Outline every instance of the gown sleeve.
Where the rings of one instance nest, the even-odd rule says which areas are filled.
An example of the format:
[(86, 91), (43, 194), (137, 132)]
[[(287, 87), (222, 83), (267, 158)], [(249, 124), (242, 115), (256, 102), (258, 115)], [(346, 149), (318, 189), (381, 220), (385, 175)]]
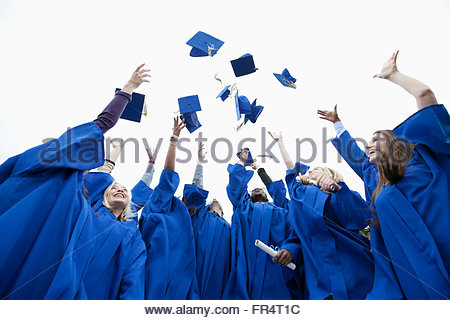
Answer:
[(238, 206), (241, 201), (249, 197), (247, 190), (247, 185), (253, 175), (253, 171), (246, 170), (243, 165), (238, 164), (228, 166), (229, 178), (229, 183), (226, 188), (228, 196), (230, 200), (234, 207)]
[[(361, 230), (367, 226), (371, 217), (373, 211), (371, 202), (365, 201), (358, 192), (350, 190), (346, 184), (342, 182), (340, 182), (341, 189), (336, 193), (336, 198), (342, 206), (342, 210), (336, 210), (334, 211), (337, 216), (343, 227), (347, 229), (356, 231)], [(336, 199), (333, 196), (332, 199)]]
[(147, 254), (145, 244), (138, 228), (136, 227), (136, 231), (131, 241), (131, 245), (129, 249), (129, 263), (124, 272), (121, 283), (119, 297), (121, 300), (125, 299), (142, 300), (144, 299), (145, 285), (145, 265)]
[(442, 105), (431, 105), (416, 112), (393, 130), (394, 134), (400, 139), (409, 143), (416, 143), (427, 147), (434, 153), (449, 156), (450, 154), (450, 118), (446, 108)]
[(366, 199), (370, 200), (372, 195), (378, 184), (379, 179), (378, 170), (376, 164), (370, 163), (369, 158), (361, 148), (357, 144), (355, 139), (350, 135), (348, 131), (345, 131), (342, 135), (332, 140), (333, 145), (348, 164), (360, 178), (364, 181), (365, 187), (365, 193)]
[(149, 207), (151, 212), (159, 212), (164, 213), (170, 211), (172, 204), (173, 197), (178, 187), (180, 180), (178, 174), (172, 170), (164, 169), (161, 174), (159, 183), (152, 193), (148, 202)]
[(297, 235), (294, 230), (291, 230), (291, 232), (288, 237), (284, 242), (281, 247), (281, 249), (285, 249), (289, 251), (292, 255), (294, 257), (294, 261), (296, 261), (298, 256), (301, 252), (301, 245), (299, 237)]
[(288, 204), (289, 200), (286, 197), (286, 193), (287, 191), (285, 185), (282, 180), (278, 180), (267, 185), (266, 186), (270, 196), (272, 197), (274, 205), (281, 208), (288, 209)]

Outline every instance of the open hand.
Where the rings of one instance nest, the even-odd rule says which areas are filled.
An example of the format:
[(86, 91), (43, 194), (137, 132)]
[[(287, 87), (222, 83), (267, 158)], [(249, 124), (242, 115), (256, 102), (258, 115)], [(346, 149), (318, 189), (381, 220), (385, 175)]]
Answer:
[(274, 132), (268, 131), (268, 134), (276, 141), (278, 141), (284, 137), (282, 137), (282, 133), (281, 130), (279, 134), (278, 134)]
[(398, 56), (399, 51), (397, 50), (389, 59), (383, 66), (381, 71), (380, 72), (380, 73), (374, 75), (373, 78), (377, 78), (386, 79), (390, 77), (393, 73), (398, 72), (398, 70), (396, 64), (397, 54)]
[(109, 136), (108, 135), (108, 139), (113, 149), (121, 149), (123, 144), (123, 139), (119, 138), (121, 139), (117, 138), (113, 139)]
[(181, 120), (179, 116), (175, 117), (174, 118), (174, 124), (173, 131), (173, 135), (178, 137), (180, 134), (181, 130), (185, 128), (186, 126), (185, 122)]
[(205, 151), (204, 150), (204, 144), (200, 142), (199, 141), (198, 150), (198, 160), (202, 162), (203, 162), (206, 156), (207, 152)]
[(143, 69), (143, 68), (145, 64), (142, 64), (133, 72), (131, 77), (126, 84), (121, 90), (130, 94), (144, 82), (150, 82), (148, 78), (152, 76), (148, 73), (151, 69)]
[(243, 148), (240, 155), (240, 160), (244, 163), (246, 162), (248, 158), (249, 150), (248, 148)]
[(157, 153), (158, 153), (156, 149), (148, 146), (145, 147), (145, 148), (148, 155), (149, 160), (148, 162), (152, 164), (156, 164), (155, 163), (157, 157)]
[(317, 110), (317, 114), (319, 114), (321, 119), (327, 120), (333, 123), (339, 122), (340, 120), (338, 116), (337, 109), (337, 104), (336, 104), (333, 111), (321, 110)]

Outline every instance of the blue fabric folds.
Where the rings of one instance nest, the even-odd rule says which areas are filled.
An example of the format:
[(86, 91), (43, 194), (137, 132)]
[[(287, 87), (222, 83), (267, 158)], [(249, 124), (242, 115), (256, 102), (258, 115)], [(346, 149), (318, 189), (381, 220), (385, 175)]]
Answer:
[(449, 279), (450, 255), (450, 244), (448, 240), (448, 235), (450, 231), (450, 203), (448, 198), (450, 183), (450, 119), (447, 111), (443, 105), (432, 105), (418, 111), (393, 130), (398, 138), (411, 143), (416, 143), (413, 158), (407, 163), (405, 175), (397, 184), (383, 187), (375, 202), (383, 238), (390, 256), (402, 290), (408, 299), (450, 299), (450, 283)]
[[(380, 228), (371, 226), (370, 231), (370, 243), (374, 259), (375, 270), (372, 290), (371, 290), (365, 299), (403, 299), (404, 296), (399, 284), (388, 252), (383, 239)], [(364, 181), (365, 196), (368, 203), (372, 203), (372, 195), (378, 184), (379, 180), (378, 170), (375, 164), (369, 162), (369, 158), (364, 151), (360, 149), (356, 142), (346, 130), (339, 138), (335, 138), (332, 143), (339, 153), (360, 178)], [(356, 210), (356, 215), (349, 216), (348, 224), (351, 217), (358, 220), (362, 219)], [(371, 219), (376, 219), (372, 213)]]
[[(293, 170), (288, 170), (286, 176), (286, 183), (290, 194), (289, 211), (294, 231), (300, 240), (301, 249), (303, 253), (306, 286), (309, 293), (309, 299), (326, 299), (331, 293), (334, 299), (364, 299), (372, 287), (373, 277), (373, 260), (368, 240), (357, 233), (344, 228), (345, 220), (349, 210), (363, 210), (370, 212), (369, 207), (363, 199), (349, 196), (354, 202), (346, 203), (339, 193), (352, 192), (342, 183), (342, 189), (335, 194), (328, 194), (322, 191), (317, 186), (304, 185), (295, 180), (300, 171), (303, 175), (309, 167), (297, 163)], [(357, 229), (363, 228), (367, 224), (363, 222)], [(289, 244), (294, 244), (290, 239)]]
[(184, 191), (184, 195), (189, 207), (203, 202), (203, 206), (199, 206), (197, 211), (191, 218), (193, 228), (196, 258), (196, 275), (200, 299), (214, 300), (221, 299), (230, 273), (231, 257), (231, 228), (228, 222), (222, 218), (209, 211), (209, 207), (206, 203), (208, 192), (199, 188), (194, 185), (185, 185)]
[(70, 129), (59, 138), (28, 150), (21, 154), (9, 159), (0, 166), (0, 191), (2, 195), (0, 199), (0, 271), (4, 276), (0, 282), (0, 299), (80, 299), (87, 298), (83, 282), (93, 251), (92, 233), (94, 228), (93, 223), (93, 211), (83, 195), (83, 171), (95, 168), (102, 165), (104, 160), (102, 131), (92, 122)]
[(145, 299), (199, 299), (196, 276), (196, 268), (194, 240), (190, 216), (184, 203), (174, 195), (179, 183), (179, 175), (174, 171), (165, 169), (162, 172), (158, 186), (154, 190), (149, 200), (142, 210), (139, 225), (147, 250), (147, 257), (145, 275), (146, 280)]
[(92, 195), (93, 208), (95, 212), (93, 223), (94, 228), (93, 232), (94, 246), (93, 257), (88, 267), (84, 282), (88, 299), (144, 299), (146, 249), (138, 228), (134, 221), (121, 222), (102, 204), (104, 191), (114, 180), (109, 173), (93, 172), (85, 175), (84, 184), (88, 194)]
[[(450, 287), (448, 274), (450, 251), (446, 235), (449, 231), (449, 216), (450, 212), (448, 199), (449, 181), (450, 122), (448, 113), (443, 105), (432, 105), (418, 111), (393, 130), (394, 134), (403, 141), (416, 144), (413, 158), (408, 162), (404, 176), (396, 185), (383, 187), (375, 202), (380, 227), (371, 227), (371, 242), (376, 264), (374, 286), (367, 298), (378, 299), (406, 298), (411, 299), (447, 299), (450, 295)], [(375, 165), (369, 163), (366, 155), (363, 164), (373, 169), (364, 171), (348, 150), (352, 150), (356, 153), (364, 154), (346, 131), (339, 139), (335, 139), (333, 143), (340, 153), (365, 183), (367, 200), (371, 202), (371, 195), (378, 182), (378, 175), (375, 171)]]
[(273, 262), (270, 256), (255, 246), (255, 240), (259, 240), (270, 246), (279, 248), (288, 235), (289, 225), (286, 219), (286, 210), (275, 206), (271, 203), (253, 203), (247, 191), (247, 184), (254, 173), (246, 170), (243, 166), (237, 164), (227, 166), (230, 178), (227, 188), (227, 192), (234, 211), (232, 219), (231, 236), (232, 243), (231, 274), (224, 295), (224, 299), (278, 299), (283, 300), (293, 298), (283, 276), (284, 272), (291, 273), (287, 268)]
[(102, 202), (103, 200), (104, 191), (114, 182), (114, 178), (108, 173), (102, 172), (97, 172), (93, 171), (88, 173), (84, 176), (83, 183), (85, 190), (85, 194), (91, 203), (92, 205), (98, 201)]

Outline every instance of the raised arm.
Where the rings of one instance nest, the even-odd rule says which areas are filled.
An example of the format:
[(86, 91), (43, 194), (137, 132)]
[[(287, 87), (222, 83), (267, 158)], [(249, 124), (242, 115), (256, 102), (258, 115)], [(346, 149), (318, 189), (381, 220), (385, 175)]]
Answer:
[(320, 116), (320, 118), (328, 121), (332, 122), (336, 131), (336, 134), (338, 138), (345, 132), (345, 129), (338, 115), (337, 109), (337, 105), (335, 105), (333, 110), (332, 111), (322, 110), (317, 110), (317, 112)]
[(291, 158), (287, 151), (283, 141), (282, 133), (277, 134), (273, 132), (269, 131), (269, 135), (276, 141), (279, 147), (283, 160), (284, 161), (287, 168), (287, 170), (292, 170), (294, 167), (294, 163)]
[(146, 205), (148, 205), (148, 212), (144, 207), (142, 214), (144, 217), (149, 212), (158, 212), (165, 213), (171, 210), (174, 196), (179, 184), (180, 180), (178, 175), (175, 170), (176, 145), (181, 131), (185, 126), (184, 122), (181, 121), (179, 117), (175, 117), (174, 122), (173, 133), (170, 139), (170, 145), (166, 157), (164, 169), (161, 174), (159, 182), (153, 191)]
[[(334, 109), (329, 111), (327, 110), (316, 110), (322, 120), (323, 119), (332, 122), (335, 128), (337, 137), (331, 141), (333, 145), (344, 159), (361, 179), (364, 179), (364, 168), (371, 166), (369, 162), (369, 158), (366, 154), (358, 145), (355, 140), (348, 132), (344, 127), (338, 115), (337, 109), (337, 105), (335, 105)], [(372, 165), (374, 167), (376, 165)]]
[(247, 189), (247, 185), (253, 175), (253, 172), (245, 169), (244, 165), (247, 160), (248, 156), (248, 149), (244, 149), (241, 153), (239, 161), (234, 165), (228, 165), (229, 178), (229, 182), (226, 188), (228, 196), (233, 206), (238, 206), (241, 200), (245, 199), (243, 198), (249, 199), (249, 197)]
[(396, 64), (396, 62), (399, 51), (395, 52), (383, 66), (381, 72), (372, 76), (375, 78), (385, 79), (391, 82), (396, 84), (407, 91), (409, 93), (415, 97), (417, 104), (419, 110), (429, 105), (437, 104), (437, 100), (434, 94), (430, 88), (426, 85), (418, 80), (403, 74), (398, 71)]
[(174, 124), (173, 133), (170, 139), (170, 143), (166, 158), (165, 163), (164, 169), (175, 171), (175, 167), (176, 149), (178, 139), (182, 129), (186, 127), (185, 123), (178, 117), (174, 117)]
[(155, 169), (154, 170), (154, 165), (156, 160), (157, 154), (157, 150), (153, 149), (146, 145), (146, 150), (149, 158), (147, 166), (145, 171), (142, 177), (134, 187), (131, 191), (132, 197), (132, 202), (136, 211), (140, 210), (147, 202), (153, 192), (150, 186), (152, 181)]
[(203, 165), (207, 152), (204, 152), (204, 144), (200, 142), (199, 141), (198, 148), (198, 159), (193, 179), (192, 184), (196, 185), (198, 188), (203, 189)]
[(126, 106), (131, 99), (131, 95), (135, 89), (139, 87), (143, 82), (149, 82), (148, 77), (151, 76), (147, 73), (151, 70), (147, 69), (143, 69), (144, 64), (141, 64), (133, 73), (130, 79), (123, 87), (121, 91), (117, 92), (113, 99), (98, 116), (93, 122), (100, 128), (103, 133), (105, 133), (113, 127), (117, 122)]
[(273, 203), (276, 206), (288, 210), (288, 200), (286, 197), (286, 189), (284, 185), (283, 181), (279, 180), (274, 182), (267, 173), (264, 168), (261, 167), (261, 164), (254, 162), (250, 167), (257, 172), (262, 181), (266, 187), (269, 194), (272, 197)]
[(156, 161), (157, 155), (158, 150), (156, 150), (147, 146), (146, 149), (147, 154), (149, 159), (148, 161), (146, 170), (143, 175), (141, 179), (149, 188), (151, 183), (152, 182), (153, 176), (155, 169), (154, 170), (154, 165)]
[(260, 166), (262, 165), (256, 162), (252, 162), (251, 167), (255, 172), (256, 170), (258, 174), (265, 186), (269, 185), (270, 184), (273, 182), (269, 175), (266, 173), (265, 169)]
[(109, 153), (106, 154), (105, 159), (104, 165), (96, 169), (99, 172), (109, 173), (110, 174), (115, 167), (118, 158), (122, 150), (123, 143), (123, 139), (113, 139), (109, 136), (108, 139), (112, 148)]

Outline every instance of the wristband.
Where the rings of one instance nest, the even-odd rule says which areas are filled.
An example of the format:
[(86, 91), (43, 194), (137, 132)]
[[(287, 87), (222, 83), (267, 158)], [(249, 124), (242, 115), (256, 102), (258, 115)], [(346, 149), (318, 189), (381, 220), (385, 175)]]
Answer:
[(105, 159), (105, 161), (113, 165), (114, 166), (115, 166), (115, 162), (111, 161), (113, 160)]
[(171, 143), (173, 141), (177, 142), (178, 140), (178, 136), (174, 135), (173, 134), (170, 138)]

